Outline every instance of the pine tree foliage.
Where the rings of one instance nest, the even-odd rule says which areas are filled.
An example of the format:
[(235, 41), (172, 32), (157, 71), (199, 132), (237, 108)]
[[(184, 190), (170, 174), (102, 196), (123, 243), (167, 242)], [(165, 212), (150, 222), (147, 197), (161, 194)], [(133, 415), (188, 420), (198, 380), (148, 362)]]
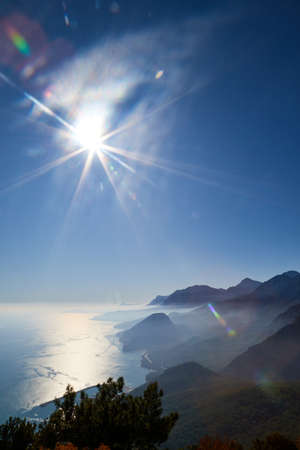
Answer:
[(251, 450), (297, 450), (297, 445), (292, 441), (279, 433), (273, 433), (269, 435), (264, 439), (256, 439), (253, 443)]
[(8, 421), (4, 424), (0, 426), (0, 450), (19, 450), (26, 449), (29, 445), (33, 443), (35, 436), (36, 425), (29, 422), (25, 419), (15, 418), (10, 417)]
[(101, 444), (107, 446), (112, 450), (131, 450), (135, 449), (154, 450), (162, 443), (166, 441), (170, 432), (178, 418), (177, 413), (171, 413), (167, 416), (162, 416), (161, 400), (163, 393), (158, 387), (157, 383), (149, 384), (142, 396), (135, 397), (123, 392), (124, 382), (122, 377), (115, 381), (110, 378), (98, 388), (98, 392), (94, 398), (89, 398), (86, 393), (82, 390), (79, 402), (76, 401), (76, 391), (68, 384), (65, 394), (61, 400), (55, 400), (56, 409), (47, 420), (42, 423), (37, 432), (34, 425), (25, 420), (10, 418), (8, 422), (0, 427), (0, 450), (25, 450), (30, 444), (32, 448), (40, 448), (55, 449), (58, 444), (71, 444), (75, 447), (93, 449), (98, 448)]

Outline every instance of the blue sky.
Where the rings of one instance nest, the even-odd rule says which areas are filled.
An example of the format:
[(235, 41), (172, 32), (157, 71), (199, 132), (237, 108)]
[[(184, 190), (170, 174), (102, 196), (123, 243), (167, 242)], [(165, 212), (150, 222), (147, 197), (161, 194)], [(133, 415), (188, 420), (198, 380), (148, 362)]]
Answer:
[[(298, 24), (300, 7), (297, 1), (166, 2), (146, 1), (54, 1), (41, 8), (40, 2), (2, 1), (0, 8), (0, 70), (14, 85), (0, 80), (1, 177), (0, 182), (0, 300), (7, 301), (145, 302), (155, 296), (194, 284), (208, 284), (220, 287), (234, 284), (246, 276), (262, 280), (289, 269), (299, 269), (299, 141), (299, 51), (300, 35)], [(78, 184), (90, 152), (85, 151), (48, 171), (49, 164), (79, 148), (94, 131), (87, 129), (96, 117), (101, 136), (117, 130), (104, 144), (129, 153), (106, 153), (108, 176), (95, 154), (83, 183)], [(28, 94), (39, 100), (73, 127), (71, 131), (29, 99)], [(82, 125), (86, 132), (83, 137), (76, 132)]]

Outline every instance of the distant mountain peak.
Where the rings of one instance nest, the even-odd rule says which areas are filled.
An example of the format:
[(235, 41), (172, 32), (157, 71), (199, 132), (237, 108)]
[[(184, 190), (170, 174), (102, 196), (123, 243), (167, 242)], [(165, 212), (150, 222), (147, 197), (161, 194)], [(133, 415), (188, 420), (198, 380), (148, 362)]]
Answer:
[(263, 300), (265, 302), (269, 300), (273, 301), (276, 299), (277, 303), (282, 301), (286, 304), (290, 303), (300, 298), (300, 274), (296, 271), (288, 271), (281, 274), (277, 275), (263, 283), (259, 287), (252, 295), (256, 295), (257, 299)]
[(247, 277), (243, 279), (235, 286), (230, 287), (226, 290), (228, 291), (230, 289), (240, 289), (240, 288), (253, 290), (257, 287), (262, 284), (260, 281), (254, 280), (248, 277)]
[(247, 351), (238, 356), (224, 369), (223, 373), (229, 375), (241, 378), (255, 380), (258, 373), (265, 373), (269, 374), (272, 380), (299, 380), (300, 368), (300, 348), (299, 344), (300, 334), (300, 318), (297, 317), (294, 322), (283, 327), (278, 331), (261, 342), (255, 345), (249, 347)]
[(198, 363), (193, 361), (188, 361), (190, 362), (185, 362), (174, 367), (166, 368), (162, 375), (163, 376), (167, 377), (169, 376), (176, 377), (189, 375), (189, 377), (194, 376), (205, 377), (218, 376), (216, 373), (209, 369), (203, 366)]
[[(172, 323), (169, 317), (164, 313), (153, 313), (141, 321), (139, 325), (141, 326), (142, 324), (149, 323)], [(137, 327), (138, 323), (136, 326)]]
[(182, 289), (177, 290), (168, 296), (157, 296), (149, 305), (156, 305), (158, 304), (167, 306), (168, 305), (194, 306), (217, 301), (221, 301), (248, 294), (252, 292), (263, 283), (249, 278), (245, 278), (235, 286), (232, 286), (227, 289), (221, 288), (216, 288), (206, 285), (195, 285)]
[(151, 305), (156, 305), (163, 304), (164, 301), (168, 296), (157, 295), (149, 304), (149, 305), (153, 306)]
[(290, 270), (292, 271), (287, 271), (282, 273), (275, 276), (263, 283), (264, 284), (273, 283), (274, 281), (277, 282), (282, 280), (293, 279), (300, 277), (300, 273), (296, 271)]
[(290, 271), (284, 272), (282, 275), (286, 276), (290, 278), (294, 278), (300, 275), (300, 273), (296, 271), (292, 270)]
[(249, 294), (256, 290), (262, 283), (260, 281), (254, 280), (248, 277), (247, 277), (243, 279), (235, 286), (229, 287), (225, 292), (226, 298), (224, 299), (228, 299), (238, 297)]
[(243, 279), (242, 279), (240, 283), (239, 282), (237, 286), (239, 286), (251, 283), (261, 283), (259, 282), (254, 280), (248, 277), (247, 277)]
[(163, 313), (153, 313), (127, 330), (118, 333), (118, 337), (123, 344), (123, 351), (133, 351), (143, 349), (143, 350), (171, 343), (176, 343), (179, 337), (177, 328), (167, 315)]

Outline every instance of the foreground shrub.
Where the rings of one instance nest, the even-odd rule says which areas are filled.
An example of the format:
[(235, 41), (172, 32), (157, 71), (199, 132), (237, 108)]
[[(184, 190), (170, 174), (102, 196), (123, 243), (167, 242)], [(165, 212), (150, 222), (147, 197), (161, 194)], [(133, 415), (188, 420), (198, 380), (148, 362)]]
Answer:
[(268, 436), (264, 439), (263, 440), (257, 439), (254, 441), (251, 450), (297, 450), (297, 447), (295, 443), (289, 439), (279, 433), (273, 433)]
[(194, 446), (188, 447), (188, 450), (243, 450), (243, 449), (242, 445), (237, 442), (238, 441), (228, 439), (212, 438), (208, 436), (204, 436), (200, 441), (198, 445)]
[(162, 409), (161, 400), (163, 393), (158, 387), (157, 383), (149, 384), (142, 396), (136, 397), (123, 393), (124, 381), (121, 377), (116, 382), (110, 377), (105, 384), (98, 385), (98, 391), (95, 398), (89, 398), (85, 392), (81, 392), (80, 401), (76, 403), (76, 393), (72, 387), (68, 385), (62, 400), (55, 400), (56, 409), (49, 418), (42, 423), (37, 431), (34, 425), (24, 419), (10, 418), (8, 422), (0, 427), (0, 450), (25, 450), (29, 447), (36, 449), (58, 449), (62, 450), (80, 448), (105, 450), (109, 448), (113, 450), (129, 450), (133, 449), (154, 450), (162, 443), (166, 441), (170, 432), (178, 418), (178, 413), (172, 413), (167, 416), (162, 417)]
[(15, 418), (10, 417), (8, 421), (4, 424), (0, 426), (0, 450), (20, 450), (25, 449), (31, 444), (32, 444), (35, 438), (35, 433), (36, 425), (29, 422), (25, 419)]
[[(55, 450), (79, 450), (77, 446), (76, 448), (72, 443), (68, 443), (64, 444), (59, 443), (57, 444), (56, 445)], [(103, 444), (101, 444), (96, 450), (109, 450), (111, 449), (107, 446)], [(40, 447), (40, 450), (48, 450), (41, 447)], [(81, 450), (88, 450), (88, 448), (84, 448)]]

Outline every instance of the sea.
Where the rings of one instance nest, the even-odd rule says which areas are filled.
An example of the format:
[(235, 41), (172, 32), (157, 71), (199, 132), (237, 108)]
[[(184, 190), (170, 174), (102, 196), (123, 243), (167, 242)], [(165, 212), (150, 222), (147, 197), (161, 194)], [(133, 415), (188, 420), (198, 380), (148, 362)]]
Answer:
[(127, 390), (144, 383), (148, 371), (139, 365), (143, 351), (124, 353), (116, 334), (121, 330), (115, 326), (125, 321), (129, 324), (134, 320), (141, 319), (158, 310), (140, 305), (100, 305), (28, 304), (2, 304), (0, 306), (0, 425), (10, 416), (22, 416), (35, 407), (62, 396), (67, 385), (71, 384), (75, 390), (85, 389), (103, 382), (109, 377), (117, 378), (123, 375)]

